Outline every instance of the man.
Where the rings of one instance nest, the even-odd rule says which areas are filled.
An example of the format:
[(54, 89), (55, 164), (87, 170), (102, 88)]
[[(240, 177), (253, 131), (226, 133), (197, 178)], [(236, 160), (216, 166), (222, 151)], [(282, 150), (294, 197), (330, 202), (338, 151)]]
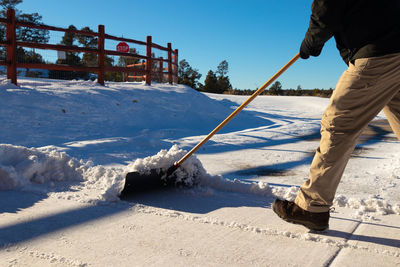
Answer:
[(326, 42), (333, 36), (336, 41), (338, 50), (348, 67), (339, 80), (321, 121), (321, 140), (310, 168), (309, 180), (302, 185), (294, 202), (285, 201), (276, 199), (272, 206), (275, 213), (286, 221), (303, 225), (312, 230), (322, 231), (329, 227), (329, 210), (333, 203), (335, 193), (346, 165), (362, 131), (373, 118), (383, 109), (392, 128), (400, 140), (400, 21), (397, 16), (400, 12), (400, 0), (314, 0), (312, 7), (312, 13), (308, 30), (301, 45), (300, 52), (301, 58), (306, 59), (310, 56), (318, 56)]

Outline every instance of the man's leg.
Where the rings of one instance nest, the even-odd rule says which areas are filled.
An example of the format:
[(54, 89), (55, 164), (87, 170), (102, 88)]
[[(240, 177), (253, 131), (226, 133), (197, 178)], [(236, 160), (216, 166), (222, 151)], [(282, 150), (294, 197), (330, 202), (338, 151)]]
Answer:
[[(295, 202), (302, 209), (312, 212), (324, 212), (328, 211), (333, 201), (335, 193), (346, 165), (355, 146), (358, 138), (365, 127), (399, 92), (400, 76), (400, 54), (381, 57), (356, 60), (343, 74), (339, 81), (321, 121), (321, 141), (314, 158), (310, 170), (310, 176), (308, 181), (302, 185)], [(398, 112), (391, 120), (398, 131)], [(393, 122), (395, 117), (397, 119), (397, 123)], [(391, 114), (393, 114), (393, 105)]]
[[(400, 93), (398, 93), (388, 104), (384, 109), (385, 114), (393, 131), (396, 135), (399, 140), (400, 140)], [(400, 89), (400, 85), (399, 83), (399, 87)]]

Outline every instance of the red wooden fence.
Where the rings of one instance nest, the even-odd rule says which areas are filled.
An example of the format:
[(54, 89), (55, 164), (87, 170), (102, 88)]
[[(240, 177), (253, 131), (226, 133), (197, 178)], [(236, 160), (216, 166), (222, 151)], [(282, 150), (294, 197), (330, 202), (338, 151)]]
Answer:
[[(98, 32), (92, 32), (68, 29), (41, 24), (34, 24), (16, 20), (14, 9), (7, 9), (7, 18), (0, 18), (0, 23), (6, 24), (6, 41), (0, 41), (0, 46), (6, 46), (6, 61), (0, 61), (0, 65), (5, 65), (7, 68), (7, 77), (12, 83), (17, 84), (17, 68), (42, 69), (69, 71), (79, 71), (97, 73), (99, 84), (104, 85), (105, 72), (117, 72), (126, 73), (128, 77), (142, 77), (146, 82), (149, 86), (154, 77), (161, 81), (165, 74), (170, 84), (177, 83), (178, 57), (178, 49), (173, 50), (170, 42), (166, 47), (153, 43), (151, 36), (147, 36), (146, 42), (125, 38), (117, 37), (106, 34), (104, 25), (98, 25)], [(98, 63), (98, 67), (78, 66), (73, 66), (57, 64), (44, 64), (17, 62), (17, 47), (22, 47), (52, 50), (70, 52), (80, 52), (97, 54)], [(16, 31), (17, 27), (25, 27), (30, 28), (73, 33), (77, 34), (97, 37), (98, 41), (97, 48), (88, 48), (82, 47), (26, 42), (16, 41)], [(105, 40), (110, 40), (133, 43), (139, 45), (146, 46), (146, 55), (127, 53), (105, 49)], [(105, 65), (105, 58), (107, 55), (129, 57), (144, 60), (145, 69), (130, 65), (124, 67), (108, 66)], [(168, 59), (156, 58), (152, 58), (153, 49), (157, 49), (168, 53)], [(141, 74), (139, 76), (129, 76), (129, 73)], [(164, 63), (168, 63), (168, 68), (163, 68)], [(159, 63), (155, 69), (155, 62)]]

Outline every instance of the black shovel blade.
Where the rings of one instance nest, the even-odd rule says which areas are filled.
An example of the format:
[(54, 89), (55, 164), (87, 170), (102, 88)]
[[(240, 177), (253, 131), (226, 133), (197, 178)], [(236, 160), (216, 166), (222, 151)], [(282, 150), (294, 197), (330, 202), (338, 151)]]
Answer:
[(130, 172), (126, 175), (126, 179), (124, 187), (120, 195), (120, 199), (121, 198), (128, 196), (134, 193), (142, 192), (164, 188), (171, 186), (175, 184), (176, 178), (173, 174), (178, 167), (178, 166), (174, 165), (165, 171), (161, 169), (153, 169), (146, 173)]
[(126, 175), (126, 179), (124, 188), (121, 193), (120, 197), (122, 197), (133, 193), (147, 191), (161, 188), (167, 186), (167, 182), (163, 181), (163, 177), (165, 176), (165, 172), (159, 169), (153, 169), (148, 173), (131, 172)]

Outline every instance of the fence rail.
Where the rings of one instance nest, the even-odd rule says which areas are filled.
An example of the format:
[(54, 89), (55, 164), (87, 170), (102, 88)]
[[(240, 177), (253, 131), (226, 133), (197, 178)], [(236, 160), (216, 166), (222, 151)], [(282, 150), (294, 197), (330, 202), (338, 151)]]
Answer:
[[(170, 84), (177, 83), (178, 61), (178, 49), (173, 50), (170, 42), (166, 47), (153, 43), (151, 36), (147, 36), (146, 42), (127, 38), (113, 36), (105, 33), (105, 29), (104, 25), (98, 25), (98, 32), (69, 29), (41, 24), (35, 24), (16, 20), (14, 9), (7, 9), (7, 18), (0, 18), (0, 24), (6, 24), (6, 40), (0, 41), (0, 46), (6, 46), (6, 61), (0, 61), (0, 65), (5, 65), (7, 70), (7, 77), (12, 83), (17, 84), (17, 68), (58, 70), (65, 71), (80, 71), (84, 72), (97, 73), (97, 79), (99, 84), (104, 85), (105, 72), (117, 72), (126, 74), (126, 82), (129, 78), (140, 79), (144, 79), (149, 86), (154, 78), (162, 82), (166, 76)], [(60, 51), (97, 54), (97, 67), (89, 66), (75, 66), (60, 64), (47, 64), (18, 62), (17, 57), (17, 47)], [(56, 31), (87, 36), (97, 37), (97, 47), (93, 48), (74, 46), (69, 46), (56, 44), (38, 43), (21, 41), (17, 41), (16, 33), (17, 27)], [(146, 46), (146, 55), (142, 55), (134, 53), (117, 51), (105, 49), (105, 40), (125, 42)], [(138, 64), (123, 66), (105, 66), (105, 60), (106, 56), (118, 56), (143, 60), (143, 62)], [(153, 57), (153, 49), (167, 52), (168, 56), (166, 59)], [(163, 67), (166, 62), (167, 68)]]

